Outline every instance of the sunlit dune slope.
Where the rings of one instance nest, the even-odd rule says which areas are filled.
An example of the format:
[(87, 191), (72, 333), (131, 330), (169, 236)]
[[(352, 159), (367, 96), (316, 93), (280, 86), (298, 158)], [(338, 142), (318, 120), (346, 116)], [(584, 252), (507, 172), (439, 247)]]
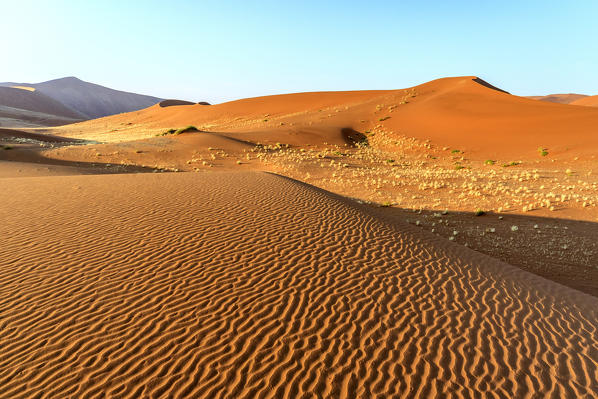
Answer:
[(598, 107), (598, 95), (594, 95), (596, 96), (589, 96), (572, 102), (573, 105), (578, 105), (587, 106)]
[(311, 145), (342, 142), (341, 128), (351, 128), (361, 132), (377, 131), (389, 140), (402, 135), (431, 141), (439, 145), (454, 147), (484, 156), (535, 155), (539, 146), (550, 148), (553, 152), (568, 149), (591, 151), (598, 149), (598, 135), (594, 127), (598, 125), (598, 109), (577, 107), (528, 99), (511, 95), (495, 88), (476, 77), (442, 78), (405, 90), (303, 93), (251, 98), (206, 107), (199, 105), (161, 107), (155, 106), (139, 111), (86, 122), (63, 128), (62, 135), (86, 136), (109, 141), (120, 141), (151, 136), (165, 129), (193, 124), (204, 130), (221, 131), (242, 134), (246, 141), (286, 142), (297, 145)]
[(594, 397), (598, 392), (598, 300), (390, 219), (380, 218), (367, 209), (335, 195), (282, 177), (260, 173), (162, 174), (54, 177), (13, 179), (0, 190), (2, 209), (0, 260), (0, 396), (5, 398), (46, 397), (289, 397), (506, 397)]

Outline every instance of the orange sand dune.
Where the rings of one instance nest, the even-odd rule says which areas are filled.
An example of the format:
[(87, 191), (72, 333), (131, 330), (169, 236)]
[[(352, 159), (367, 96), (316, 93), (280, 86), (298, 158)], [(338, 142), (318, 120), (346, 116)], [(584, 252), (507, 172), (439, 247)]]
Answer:
[(404, 90), (302, 93), (252, 98), (207, 107), (198, 105), (161, 107), (157, 105), (137, 112), (109, 117), (65, 127), (57, 134), (78, 137), (121, 141), (151, 136), (165, 129), (193, 124), (203, 129), (240, 134), (245, 141), (283, 142), (290, 140), (287, 144), (313, 145), (344, 142), (341, 132), (345, 127), (361, 132), (375, 132), (378, 136), (391, 141), (400, 136), (414, 137), (423, 140), (431, 140), (433, 144), (457, 148), (484, 157), (536, 155), (538, 147), (548, 147), (552, 154), (567, 151), (595, 152), (598, 148), (598, 136), (594, 127), (598, 125), (598, 110), (532, 100), (507, 94), (474, 77), (457, 77), (440, 79)]
[[(598, 396), (598, 300), (411, 227), (379, 216), (364, 207), (337, 196), (282, 177), (260, 173), (162, 174), (23, 178), (3, 179), (0, 263), (0, 397), (206, 397), (248, 398), (301, 397), (544, 397), (577, 398)], [(447, 92), (431, 94), (418, 107), (437, 107)], [(493, 103), (508, 108), (510, 101), (500, 94)]]
[(595, 96), (589, 96), (575, 101), (570, 104), (574, 105), (580, 105), (587, 106), (598, 107), (598, 95), (593, 95)]

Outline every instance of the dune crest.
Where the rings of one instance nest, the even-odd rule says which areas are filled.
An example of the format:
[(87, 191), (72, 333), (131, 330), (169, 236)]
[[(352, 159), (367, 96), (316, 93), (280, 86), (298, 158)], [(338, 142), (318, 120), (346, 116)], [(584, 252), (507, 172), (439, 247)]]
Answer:
[(32, 92), (36, 90), (34, 87), (24, 86), (20, 86), (16, 85), (18, 86), (9, 86), (12, 88), (24, 90)]

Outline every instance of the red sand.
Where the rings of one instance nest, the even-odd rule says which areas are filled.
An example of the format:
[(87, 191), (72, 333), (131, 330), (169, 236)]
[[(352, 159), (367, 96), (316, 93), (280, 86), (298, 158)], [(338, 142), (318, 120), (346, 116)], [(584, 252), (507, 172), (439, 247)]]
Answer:
[[(597, 215), (592, 157), (598, 149), (598, 109), (543, 102), (509, 95), (474, 77), (444, 78), (405, 90), (304, 93), (246, 99), (218, 105), (154, 106), (144, 110), (31, 133), (8, 131), (0, 138), (0, 175), (2, 207), (0, 271), (0, 397), (206, 397), (328, 397), (350, 398), (405, 397), (598, 397), (598, 299), (463, 246), (464, 231), (452, 232), (458, 217), (417, 213), (418, 223), (406, 223), (390, 208), (374, 208), (292, 179), (255, 170), (275, 170), (339, 192), (363, 194), (399, 193), (412, 209), (435, 196), (449, 204), (501, 200), (545, 203), (547, 199), (566, 215)], [(582, 285), (584, 277), (596, 276), (579, 266), (574, 279), (567, 280), (567, 268), (543, 272), (593, 293), (595, 280)], [(500, 245), (523, 249), (509, 234), (515, 215), (501, 220), (490, 215), (498, 230), (492, 237), (509, 237)], [(201, 172), (81, 176), (77, 174), (140, 170), (141, 165), (154, 172), (181, 169)], [(541, 229), (529, 226), (530, 233), (562, 248), (555, 228), (541, 223)], [(483, 164), (488, 159), (524, 159), (520, 169)], [(201, 132), (155, 137), (169, 129), (195, 125)], [(74, 147), (55, 137), (106, 141)], [(577, 251), (592, 260), (595, 242)], [(431, 233), (443, 229), (451, 233), (452, 241)], [(483, 246), (490, 241), (478, 234), (477, 225), (472, 229)], [(534, 244), (522, 231), (516, 240)], [(233, 168), (250, 172), (209, 173)], [(509, 259), (526, 259), (524, 254), (509, 253)], [(538, 155), (538, 147), (548, 148), (548, 156)], [(353, 146), (363, 137), (370, 146)], [(580, 234), (595, 231), (582, 225)], [(563, 260), (548, 253), (551, 263)]]
[(26, 398), (44, 393), (46, 397), (301, 397), (308, 394), (323, 397), (534, 397), (589, 397), (596, 394), (598, 300), (408, 226), (387, 220), (345, 199), (275, 175), (246, 173), (223, 173), (25, 178), (12, 180), (0, 194), (5, 210), (0, 230), (4, 242), (0, 251), (1, 278), (0, 383), (3, 398)]

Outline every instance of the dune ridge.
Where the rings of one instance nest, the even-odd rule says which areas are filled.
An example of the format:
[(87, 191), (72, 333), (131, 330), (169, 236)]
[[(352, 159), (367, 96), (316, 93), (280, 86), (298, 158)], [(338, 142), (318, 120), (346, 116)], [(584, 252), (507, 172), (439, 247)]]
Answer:
[[(320, 92), (298, 93), (249, 98), (206, 107), (198, 105), (161, 107), (157, 105), (138, 111), (59, 128), (55, 134), (76, 137), (86, 136), (99, 141), (115, 142), (151, 137), (163, 130), (192, 124), (205, 131), (228, 132), (243, 140), (270, 143), (283, 142), (291, 144), (307, 143), (318, 145), (325, 143), (342, 143), (341, 131), (348, 128), (361, 132), (375, 132), (391, 142), (405, 136), (428, 141), (439, 146), (451, 146), (486, 159), (502, 156), (521, 157), (536, 153), (539, 147), (547, 147), (555, 151), (573, 150), (593, 154), (598, 148), (598, 137), (595, 133), (595, 127), (598, 123), (598, 110), (590, 107), (577, 107), (514, 96), (474, 76), (438, 79), (406, 89), (341, 92)], [(312, 134), (308, 140), (293, 136)], [(128, 128), (120, 129), (126, 123)]]
[(526, 98), (543, 101), (556, 103), (567, 104), (571, 104), (581, 99), (588, 97), (587, 95), (581, 94), (571, 93), (566, 94), (551, 94), (543, 96), (526, 96)]
[(7, 397), (219, 397), (478, 397), (595, 397), (598, 391), (597, 299), (533, 275), (489, 257), (373, 214), (366, 208), (335, 195), (283, 177), (261, 173), (168, 174), (51, 177), (13, 179), (0, 194), (4, 212), (0, 232), (5, 239), (0, 249), (0, 397)]

